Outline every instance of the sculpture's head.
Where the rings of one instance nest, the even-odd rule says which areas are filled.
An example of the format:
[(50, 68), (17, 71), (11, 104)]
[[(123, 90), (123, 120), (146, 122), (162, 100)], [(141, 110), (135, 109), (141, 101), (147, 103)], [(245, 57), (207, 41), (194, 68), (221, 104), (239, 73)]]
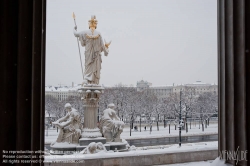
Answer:
[(105, 146), (100, 142), (98, 142), (97, 144), (96, 142), (97, 148), (99, 151), (104, 150), (106, 150)]
[(115, 108), (115, 105), (112, 103), (111, 102), (108, 106), (108, 108), (113, 109)]
[(97, 22), (96, 17), (97, 16), (93, 15), (91, 16), (91, 20), (88, 21), (89, 25), (89, 29), (93, 27), (94, 28), (96, 29), (97, 28), (98, 20)]
[(65, 106), (65, 108), (69, 113), (72, 109), (71, 104), (70, 103), (66, 103)]
[(95, 142), (91, 142), (88, 146), (88, 149), (91, 154), (94, 153), (95, 153), (97, 146)]

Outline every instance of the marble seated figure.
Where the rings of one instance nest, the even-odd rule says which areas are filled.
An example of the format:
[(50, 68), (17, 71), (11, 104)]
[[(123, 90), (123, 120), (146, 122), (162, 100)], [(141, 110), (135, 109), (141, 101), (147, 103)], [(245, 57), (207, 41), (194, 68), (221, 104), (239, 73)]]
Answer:
[(63, 117), (52, 123), (54, 125), (58, 127), (59, 127), (60, 131), (57, 139), (56, 142), (61, 143), (61, 142), (65, 142), (77, 144), (81, 136), (82, 128), (81, 120), (79, 112), (75, 109), (71, 107), (71, 106), (68, 102), (65, 106), (65, 108), (68, 112), (65, 117)]
[(121, 119), (116, 115), (116, 111), (114, 110), (115, 106), (114, 104), (109, 104), (107, 110), (106, 108), (103, 112), (103, 115), (101, 119), (100, 118), (100, 123), (99, 125), (100, 131), (104, 136), (106, 138), (107, 142), (122, 142), (120, 135), (123, 131), (124, 126), (124, 122), (119, 120)]

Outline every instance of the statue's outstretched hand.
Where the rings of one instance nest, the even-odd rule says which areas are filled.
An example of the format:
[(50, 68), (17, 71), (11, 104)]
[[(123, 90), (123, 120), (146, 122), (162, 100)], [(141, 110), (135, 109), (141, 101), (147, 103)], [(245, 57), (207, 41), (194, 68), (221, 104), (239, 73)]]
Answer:
[(107, 48), (109, 48), (109, 46), (111, 43), (111, 41), (107, 43), (104, 38), (105, 46)]
[(53, 122), (52, 123), (52, 124), (60, 128), (62, 128), (62, 125), (57, 121)]
[(63, 128), (62, 124), (60, 123), (57, 123), (54, 125), (60, 128)]

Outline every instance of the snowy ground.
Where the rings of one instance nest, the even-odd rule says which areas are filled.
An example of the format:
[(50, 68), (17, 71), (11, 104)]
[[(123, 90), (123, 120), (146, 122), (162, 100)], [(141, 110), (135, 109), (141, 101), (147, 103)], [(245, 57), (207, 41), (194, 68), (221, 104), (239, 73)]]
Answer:
[[(176, 131), (174, 125), (171, 125), (170, 130), (170, 135), (169, 132), (169, 128), (168, 126), (165, 128), (162, 126), (159, 127), (159, 131), (157, 131), (157, 127), (155, 126), (153, 126), (151, 135), (148, 127), (146, 131), (144, 131), (144, 126), (142, 126), (142, 130), (140, 133), (139, 125), (137, 125), (139, 131), (137, 131), (131, 130), (131, 137), (130, 135), (130, 131), (129, 127), (125, 127), (122, 134), (121, 133), (121, 138), (128, 139), (126, 140), (132, 139), (136, 139), (155, 138), (167, 137), (178, 136), (179, 134), (179, 132), (178, 127)], [(211, 124), (205, 128), (204, 129), (204, 133), (201, 128), (199, 130), (199, 124), (193, 125), (191, 127), (189, 126), (187, 134), (185, 130), (182, 130), (182, 136), (202, 135), (217, 134), (218, 132), (218, 127), (217, 123), (213, 123), (215, 124)], [(49, 129), (47, 134), (47, 130), (45, 130), (45, 144), (50, 144), (50, 143), (55, 141), (58, 135), (57, 130), (55, 129)], [(48, 133), (48, 137), (47, 135)]]

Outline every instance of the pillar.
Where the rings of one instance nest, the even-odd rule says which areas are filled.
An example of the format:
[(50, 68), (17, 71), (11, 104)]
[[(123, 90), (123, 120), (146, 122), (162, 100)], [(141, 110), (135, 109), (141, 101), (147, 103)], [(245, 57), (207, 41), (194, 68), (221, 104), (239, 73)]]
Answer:
[(85, 138), (91, 137), (92, 138), (101, 137), (102, 135), (97, 125), (98, 121), (97, 123), (98, 110), (99, 106), (98, 104), (100, 96), (103, 92), (104, 88), (98, 85), (84, 85), (83, 88), (79, 89), (82, 91), (82, 98), (84, 109), (84, 126), (82, 134), (82, 137)]
[[(250, 67), (250, 0), (218, 0), (218, 70), (219, 92), (219, 155), (224, 151), (245, 152), (246, 150), (250, 151), (250, 144), (246, 142), (250, 139)], [(237, 165), (249, 165), (249, 161), (244, 160), (238, 161)], [(225, 162), (235, 165), (237, 161), (228, 158)], [(248, 151), (247, 160), (250, 159)]]

